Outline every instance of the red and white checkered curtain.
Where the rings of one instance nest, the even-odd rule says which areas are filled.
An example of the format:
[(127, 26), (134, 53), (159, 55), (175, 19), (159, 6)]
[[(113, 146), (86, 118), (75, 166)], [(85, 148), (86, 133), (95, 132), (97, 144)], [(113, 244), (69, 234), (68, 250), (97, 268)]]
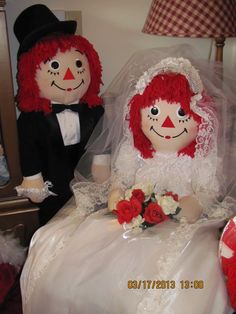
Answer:
[(232, 37), (236, 36), (236, 0), (153, 0), (143, 29), (144, 33), (159, 35), (183, 37), (214, 37), (214, 38), (223, 36), (226, 37)]

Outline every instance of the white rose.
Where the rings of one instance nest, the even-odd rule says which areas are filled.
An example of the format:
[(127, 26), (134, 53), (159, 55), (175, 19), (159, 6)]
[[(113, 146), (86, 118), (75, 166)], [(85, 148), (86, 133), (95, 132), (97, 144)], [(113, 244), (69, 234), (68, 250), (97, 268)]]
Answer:
[(132, 195), (132, 191), (136, 189), (141, 189), (145, 195), (145, 200), (147, 200), (153, 192), (154, 188), (154, 185), (150, 183), (139, 183), (135, 185), (131, 188), (127, 190), (126, 189), (125, 195), (125, 199), (128, 200), (130, 199)]
[(176, 212), (177, 207), (179, 206), (179, 202), (175, 201), (172, 196), (156, 196), (157, 201), (158, 203), (162, 208), (163, 212), (167, 215), (171, 214), (175, 214)]
[(130, 197), (131, 199), (133, 189), (132, 188), (125, 191), (125, 198), (126, 200), (130, 200)]
[(144, 220), (141, 215), (136, 216), (138, 217), (134, 217), (130, 223), (124, 223), (123, 226), (125, 230), (128, 230), (136, 228), (140, 226), (144, 221)]

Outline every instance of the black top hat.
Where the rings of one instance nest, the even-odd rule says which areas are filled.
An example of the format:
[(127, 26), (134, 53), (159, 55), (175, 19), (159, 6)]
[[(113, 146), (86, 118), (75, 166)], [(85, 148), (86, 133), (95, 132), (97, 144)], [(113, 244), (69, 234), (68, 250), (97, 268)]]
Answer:
[(56, 32), (66, 33), (71, 34), (75, 34), (77, 24), (76, 21), (60, 21), (50, 10), (47, 6), (41, 4), (37, 4), (29, 7), (24, 10), (17, 18), (14, 24), (14, 32), (20, 44), (18, 52), (18, 58), (21, 53), (28, 51), (35, 43), (43, 37), (51, 33)]

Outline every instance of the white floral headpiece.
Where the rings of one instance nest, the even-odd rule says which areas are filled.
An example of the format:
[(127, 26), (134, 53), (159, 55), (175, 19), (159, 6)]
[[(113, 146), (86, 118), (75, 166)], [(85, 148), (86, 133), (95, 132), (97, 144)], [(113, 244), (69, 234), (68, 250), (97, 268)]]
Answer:
[(143, 94), (146, 87), (152, 80), (158, 74), (170, 72), (179, 73), (185, 76), (189, 83), (191, 89), (195, 95), (191, 97), (191, 101), (190, 106), (192, 110), (195, 108), (196, 104), (202, 97), (203, 85), (197, 70), (193, 67), (188, 59), (180, 58), (174, 58), (170, 57), (164, 59), (154, 66), (150, 68), (146, 71), (144, 73), (140, 78), (136, 85), (136, 93)]

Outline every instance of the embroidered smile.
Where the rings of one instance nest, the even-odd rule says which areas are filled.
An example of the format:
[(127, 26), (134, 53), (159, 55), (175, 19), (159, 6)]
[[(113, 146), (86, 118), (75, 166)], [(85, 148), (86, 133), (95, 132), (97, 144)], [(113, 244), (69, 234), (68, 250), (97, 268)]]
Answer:
[(52, 81), (51, 86), (55, 85), (58, 89), (65, 91), (70, 91), (78, 89), (83, 83), (84, 85), (84, 80), (82, 79), (81, 83), (77, 86), (74, 88), (69, 88), (65, 89), (59, 86), (54, 82), (56, 81)]
[(153, 126), (151, 126), (150, 128), (150, 132), (152, 130), (159, 136), (166, 139), (176, 138), (180, 136), (184, 133), (186, 133), (184, 132), (188, 133), (187, 129), (185, 127), (184, 129), (181, 133), (175, 136), (168, 136), (170, 135), (164, 136), (160, 134), (155, 130)]

